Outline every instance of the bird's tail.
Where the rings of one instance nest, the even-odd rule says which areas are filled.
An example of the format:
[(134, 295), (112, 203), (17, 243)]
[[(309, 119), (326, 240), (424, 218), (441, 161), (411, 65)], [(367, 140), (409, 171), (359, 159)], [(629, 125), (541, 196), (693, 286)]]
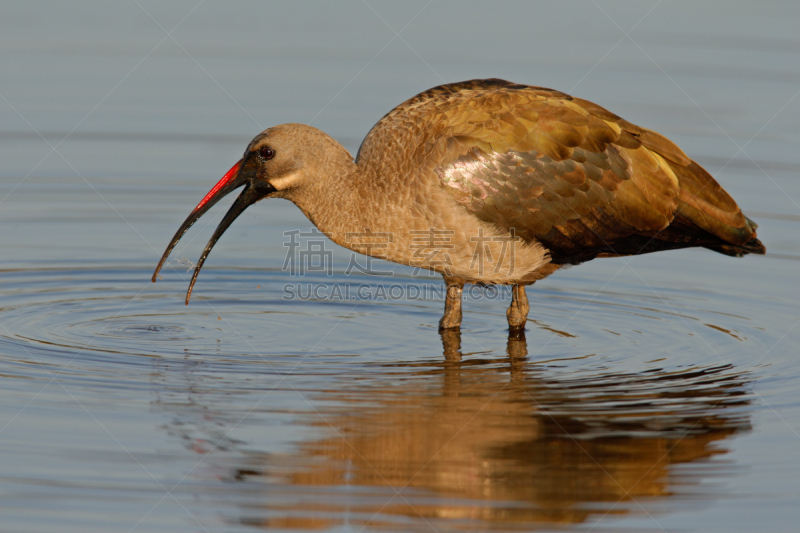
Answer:
[(754, 237), (742, 245), (721, 244), (717, 245), (707, 245), (706, 248), (727, 255), (737, 257), (741, 257), (750, 253), (762, 255), (766, 253), (766, 248), (760, 240), (755, 237), (755, 229), (757, 228), (757, 224), (745, 216), (747, 222), (752, 228)]
[(764, 255), (766, 248), (756, 236), (757, 224), (745, 216), (731, 196), (718, 184), (711, 175), (696, 163), (692, 163), (686, 166), (672, 165), (673, 170), (678, 178), (680, 185), (678, 200), (678, 211), (674, 220), (684, 226), (692, 226), (707, 234), (708, 240), (702, 246), (720, 253), (738, 257), (751, 253)]

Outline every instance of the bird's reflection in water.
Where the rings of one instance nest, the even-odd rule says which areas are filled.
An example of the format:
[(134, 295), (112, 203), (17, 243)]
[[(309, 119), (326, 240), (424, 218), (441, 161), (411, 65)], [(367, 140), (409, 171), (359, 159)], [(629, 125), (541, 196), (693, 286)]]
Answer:
[(728, 365), (673, 371), (657, 369), (639, 373), (558, 373), (555, 367), (528, 361), (525, 335), (509, 338), (505, 358), (462, 357), (460, 334), (450, 332), (443, 334), (444, 360), (393, 364), (366, 379), (349, 380), (340, 387), (320, 392), (312, 398), (316, 411), (299, 423), (316, 428), (324, 437), (303, 442), (289, 454), (242, 452), (224, 461), (230, 490), (241, 491), (239, 524), (270, 528), (328, 528), (344, 523), (411, 530), (413, 522), (437, 528), (454, 519), (463, 528), (503, 529), (507, 527), (579, 523), (610, 514), (649, 513), (654, 505), (662, 509), (671, 501), (713, 496), (707, 483), (729, 473), (730, 463), (717, 459), (728, 451), (720, 441), (749, 428), (747, 378)]

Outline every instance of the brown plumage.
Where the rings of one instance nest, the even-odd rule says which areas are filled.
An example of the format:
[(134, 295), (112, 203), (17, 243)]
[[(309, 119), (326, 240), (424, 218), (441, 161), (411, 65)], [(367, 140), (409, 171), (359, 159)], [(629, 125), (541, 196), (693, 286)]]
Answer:
[(756, 235), (756, 225), (743, 214), (735, 202), (704, 169), (664, 136), (632, 124), (597, 105), (557, 91), (491, 79), (443, 85), (421, 93), (393, 109), (375, 125), (364, 140), (355, 162), (342, 146), (318, 129), (298, 124), (276, 125), (255, 137), (244, 156), (193, 211), (173, 238), (156, 270), (153, 281), (177, 241), (200, 216), (220, 198), (239, 186), (246, 186), (208, 244), (196, 268), (187, 295), (187, 304), (196, 276), (216, 240), (246, 207), (267, 196), (291, 199), (332, 240), (355, 251), (442, 273), (449, 289), (440, 328), (458, 328), (461, 321), (461, 293), (464, 283), (498, 283), (514, 285), (512, 304), (507, 312), (510, 328), (523, 328), (529, 311), (524, 287), (564, 266), (602, 257), (628, 255), (699, 246), (732, 256), (766, 252)]

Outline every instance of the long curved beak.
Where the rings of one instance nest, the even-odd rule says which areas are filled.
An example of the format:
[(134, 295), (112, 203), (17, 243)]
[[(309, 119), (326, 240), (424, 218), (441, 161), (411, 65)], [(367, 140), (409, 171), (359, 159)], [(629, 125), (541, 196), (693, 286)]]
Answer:
[(200, 257), (196, 265), (187, 291), (185, 303), (188, 305), (192, 290), (201, 268), (216, 242), (237, 217), (247, 208), (274, 190), (269, 184), (254, 183), (243, 178), (240, 170), (244, 160), (241, 160), (235, 164), (198, 204), (179, 228), (168, 245), (157, 266), (152, 277), (152, 282), (156, 281), (159, 273), (171, 252), (182, 237), (196, 221), (221, 199), (234, 190), (244, 185), (244, 189), (219, 224)]

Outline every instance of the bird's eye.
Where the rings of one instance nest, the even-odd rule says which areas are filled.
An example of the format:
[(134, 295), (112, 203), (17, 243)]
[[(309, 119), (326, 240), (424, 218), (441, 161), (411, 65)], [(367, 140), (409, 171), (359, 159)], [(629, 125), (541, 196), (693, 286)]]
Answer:
[(276, 153), (275, 154), (275, 150), (268, 146), (265, 146), (259, 149), (259, 154), (262, 159), (266, 161), (274, 158)]

